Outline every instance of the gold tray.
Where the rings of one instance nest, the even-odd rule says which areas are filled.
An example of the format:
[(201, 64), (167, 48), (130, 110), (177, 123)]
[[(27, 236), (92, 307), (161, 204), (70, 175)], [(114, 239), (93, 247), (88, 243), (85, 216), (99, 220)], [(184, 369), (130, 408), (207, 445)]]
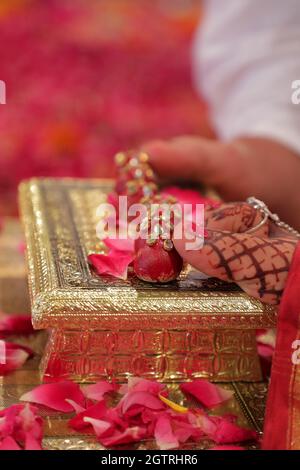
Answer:
[(51, 333), (42, 364), (43, 373), (50, 378), (54, 376), (69, 377), (81, 381), (92, 381), (106, 377), (123, 381), (130, 375), (140, 375), (165, 381), (180, 381), (200, 377), (221, 381), (260, 381), (261, 375), (256, 349), (254, 329), (275, 326), (275, 309), (243, 293), (235, 285), (204, 278), (198, 271), (187, 269), (176, 282), (165, 285), (152, 285), (143, 282), (132, 276), (125, 282), (108, 276), (97, 276), (90, 270), (87, 260), (88, 254), (101, 249), (101, 243), (96, 236), (96, 209), (113, 187), (113, 180), (38, 179), (33, 179), (20, 185), (20, 208), (26, 236), (28, 269), (33, 324), (36, 329), (50, 329)]

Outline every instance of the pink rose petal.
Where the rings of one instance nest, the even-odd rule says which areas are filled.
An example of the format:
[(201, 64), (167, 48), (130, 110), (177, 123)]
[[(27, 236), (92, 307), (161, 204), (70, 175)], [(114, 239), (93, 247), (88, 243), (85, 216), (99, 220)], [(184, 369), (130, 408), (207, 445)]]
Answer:
[(90, 427), (90, 424), (83, 419), (86, 417), (90, 417), (96, 419), (106, 419), (107, 409), (105, 402), (104, 401), (96, 404), (92, 406), (81, 412), (71, 419), (68, 424), (72, 428), (78, 431), (80, 431), (86, 428)]
[(82, 387), (82, 391), (86, 398), (93, 400), (101, 401), (106, 393), (114, 392), (118, 389), (118, 385), (105, 381), (100, 381), (95, 384), (90, 385)]
[(13, 342), (4, 341), (6, 350), (11, 351), (20, 350), (20, 349), (26, 352), (30, 358), (31, 357), (34, 356), (34, 351), (30, 348), (27, 346), (26, 346)]
[(191, 395), (196, 398), (199, 402), (207, 408), (212, 408), (230, 399), (234, 395), (233, 391), (226, 390), (203, 379), (199, 379), (192, 382), (186, 383), (181, 384), (180, 387), (183, 392)]
[(125, 280), (127, 279), (127, 272), (129, 264), (133, 261), (134, 257), (132, 253), (127, 252), (123, 252), (112, 250), (106, 255), (102, 254), (92, 254), (87, 257), (90, 263), (100, 275), (105, 274), (109, 275)]
[(143, 408), (149, 408), (153, 410), (161, 410), (165, 408), (165, 407), (161, 400), (153, 395), (147, 392), (135, 392), (135, 391), (127, 394), (123, 397), (119, 404), (122, 412), (124, 414), (132, 407), (137, 405)]
[(110, 447), (134, 442), (138, 442), (142, 440), (146, 435), (146, 429), (138, 426), (134, 427), (128, 428), (123, 432), (116, 431), (112, 436), (105, 438), (100, 438), (99, 441), (106, 447)]
[(173, 417), (172, 422), (173, 427), (174, 431), (174, 434), (180, 443), (184, 443), (190, 439), (190, 438), (194, 438), (198, 439), (203, 436), (203, 431), (189, 423), (190, 422), (185, 422), (184, 420), (180, 420)]
[(127, 384), (122, 385), (119, 390), (119, 393), (124, 394), (134, 391), (135, 392), (146, 392), (151, 393), (158, 396), (161, 392), (165, 390), (165, 385), (162, 384), (158, 382), (145, 379), (138, 377), (130, 377)]
[(112, 434), (114, 430), (114, 425), (106, 421), (93, 418), (85, 416), (83, 419), (84, 422), (88, 423), (92, 426), (97, 437), (106, 437)]
[(1, 349), (2, 353), (0, 359), (0, 376), (6, 375), (22, 367), (22, 366), (30, 356), (30, 349), (17, 344), (13, 343), (4, 342), (0, 340), (2, 346)]
[(125, 418), (120, 415), (119, 411), (116, 406), (115, 408), (111, 408), (107, 409), (107, 411), (105, 419), (113, 424), (122, 431), (123, 431), (128, 427), (128, 423)]
[(179, 443), (183, 443), (187, 442), (190, 438), (194, 436), (194, 431), (191, 425), (190, 428), (190, 429), (183, 426), (180, 426), (174, 430), (174, 434)]
[(175, 197), (180, 204), (190, 204), (194, 205), (199, 204), (204, 204), (208, 205), (212, 207), (220, 207), (220, 201), (210, 198), (205, 197), (195, 190), (189, 189), (185, 189), (175, 186), (165, 187), (161, 194), (170, 195)]
[(66, 399), (70, 399), (84, 407), (85, 399), (78, 385), (70, 381), (63, 381), (61, 382), (44, 384), (37, 387), (31, 391), (24, 394), (20, 399), (22, 401), (26, 401), (35, 403), (46, 406), (54, 410), (68, 413), (73, 411), (73, 406), (67, 403)]
[(6, 416), (11, 413), (15, 416), (17, 413), (18, 415), (20, 411), (23, 410), (24, 406), (24, 404), (14, 404), (10, 406), (1, 410), (0, 411), (0, 417), (2, 417)]
[(0, 333), (5, 336), (20, 335), (29, 335), (35, 332), (32, 326), (31, 319), (31, 315), (15, 315), (11, 314), (9, 315), (8, 314), (0, 316)]
[(155, 427), (154, 434), (157, 445), (161, 450), (165, 450), (174, 449), (179, 447), (179, 442), (172, 429), (170, 417), (166, 416), (162, 416), (158, 418)]
[(70, 399), (65, 399), (66, 402), (71, 405), (74, 410), (76, 413), (77, 414), (78, 414), (85, 411), (86, 409), (74, 401)]
[(199, 431), (208, 436), (212, 435), (216, 431), (217, 425), (216, 421), (213, 418), (206, 415), (203, 410), (199, 410), (197, 409), (193, 411), (195, 412), (194, 413), (190, 412), (188, 413), (188, 417), (189, 421), (194, 427), (194, 429)]
[(134, 240), (130, 238), (125, 239), (115, 238), (108, 238), (104, 239), (104, 242), (109, 249), (116, 251), (126, 252), (133, 253), (134, 251)]
[(41, 417), (37, 415), (37, 408), (32, 406), (27, 403), (26, 405), (22, 405), (22, 409), (20, 410), (18, 415), (15, 420), (18, 427), (18, 438), (24, 440), (25, 435), (29, 433), (37, 440), (41, 441), (43, 434), (43, 421)]
[(25, 450), (38, 451), (43, 450), (42, 446), (41, 445), (41, 441), (35, 438), (31, 433), (27, 433), (26, 435), (25, 442)]
[(8, 437), (13, 438), (13, 441), (5, 441), (5, 446), (14, 445), (14, 442), (33, 450), (41, 449), (41, 443), (43, 435), (43, 421), (41, 417), (37, 415), (37, 408), (30, 405), (16, 404), (18, 405), (13, 405), (5, 409), (0, 411), (0, 439), (7, 438)]
[(13, 450), (13, 451), (17, 450), (21, 450), (20, 446), (17, 443), (11, 436), (7, 436), (7, 437), (3, 439), (0, 443), (0, 451), (6, 451)]
[(257, 440), (257, 432), (252, 430), (240, 427), (236, 424), (226, 419), (221, 418), (215, 432), (211, 436), (212, 440), (219, 444), (230, 444), (253, 440)]
[(17, 407), (12, 406), (4, 410), (2, 410), (2, 415), (0, 418), (0, 439), (2, 439), (12, 434), (14, 429), (15, 423), (15, 418), (18, 411)]
[(12, 434), (14, 422), (10, 422), (6, 417), (1, 417), (0, 420), (0, 439), (2, 439), (8, 435)]

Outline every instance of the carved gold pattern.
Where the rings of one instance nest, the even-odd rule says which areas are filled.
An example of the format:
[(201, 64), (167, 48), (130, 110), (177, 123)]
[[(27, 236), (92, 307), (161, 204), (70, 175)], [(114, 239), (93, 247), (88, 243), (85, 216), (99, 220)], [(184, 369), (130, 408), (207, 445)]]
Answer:
[(254, 381), (260, 379), (260, 369), (255, 347), (254, 329), (275, 326), (276, 317), (274, 309), (243, 293), (236, 286), (205, 278), (199, 272), (187, 267), (176, 282), (164, 285), (153, 285), (143, 282), (131, 275), (126, 282), (107, 276), (96, 276), (90, 269), (87, 260), (88, 253), (103, 251), (103, 244), (96, 236), (96, 209), (112, 188), (113, 182), (109, 180), (35, 179), (22, 184), (20, 188), (20, 205), (26, 238), (29, 281), (34, 327), (38, 329), (51, 328), (51, 334), (43, 362), (43, 371), (50, 376), (58, 373), (79, 380), (91, 381), (108, 376), (121, 381), (130, 374), (137, 374), (164, 380), (183, 380), (195, 377), (206, 377), (212, 380), (243, 380)]

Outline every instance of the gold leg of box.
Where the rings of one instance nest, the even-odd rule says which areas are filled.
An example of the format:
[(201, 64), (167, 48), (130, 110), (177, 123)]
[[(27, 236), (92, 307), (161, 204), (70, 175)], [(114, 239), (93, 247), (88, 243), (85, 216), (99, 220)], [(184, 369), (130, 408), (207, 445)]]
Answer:
[(42, 376), (47, 380), (57, 377), (67, 377), (80, 382), (92, 382), (102, 379), (113, 379), (119, 382), (124, 382), (129, 376), (136, 375), (165, 382), (179, 382), (199, 378), (206, 378), (213, 381), (225, 382), (240, 381), (254, 382), (262, 379), (261, 370), (256, 347), (255, 330), (217, 330), (213, 331), (205, 330), (188, 331), (172, 330), (109, 331), (105, 330), (89, 330), (85, 331), (56, 329), (51, 332), (41, 365)]

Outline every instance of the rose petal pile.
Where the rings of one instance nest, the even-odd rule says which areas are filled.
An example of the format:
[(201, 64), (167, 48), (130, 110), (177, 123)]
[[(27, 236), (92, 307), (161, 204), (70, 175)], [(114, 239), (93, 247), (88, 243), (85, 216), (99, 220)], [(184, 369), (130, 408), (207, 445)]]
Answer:
[(134, 241), (129, 239), (120, 239), (106, 238), (104, 241), (109, 251), (105, 254), (91, 254), (87, 257), (90, 264), (99, 275), (109, 275), (126, 281), (128, 274), (128, 267), (133, 261), (135, 256), (134, 253)]
[[(223, 448), (240, 449), (236, 444), (257, 439), (257, 433), (253, 430), (240, 427), (236, 421), (236, 417), (232, 415), (222, 416), (210, 416), (204, 408), (187, 408), (172, 401), (169, 397), (169, 390), (164, 384), (136, 377), (129, 379), (127, 384), (121, 386), (105, 381), (101, 381), (96, 384), (82, 387), (68, 380), (54, 383), (40, 385), (33, 390), (23, 395), (20, 400), (42, 405), (58, 411), (68, 413), (75, 410), (75, 415), (69, 420), (69, 427), (81, 433), (94, 434), (99, 442), (107, 448), (134, 443), (146, 439), (155, 439), (158, 448), (163, 450), (179, 448), (188, 441), (195, 442), (205, 439), (213, 441), (216, 445), (213, 449)], [(191, 394), (203, 405), (210, 408), (219, 405), (232, 398), (232, 393), (204, 380), (197, 380), (188, 384), (182, 384), (181, 389)], [(111, 405), (116, 397), (120, 397), (116, 405)]]

